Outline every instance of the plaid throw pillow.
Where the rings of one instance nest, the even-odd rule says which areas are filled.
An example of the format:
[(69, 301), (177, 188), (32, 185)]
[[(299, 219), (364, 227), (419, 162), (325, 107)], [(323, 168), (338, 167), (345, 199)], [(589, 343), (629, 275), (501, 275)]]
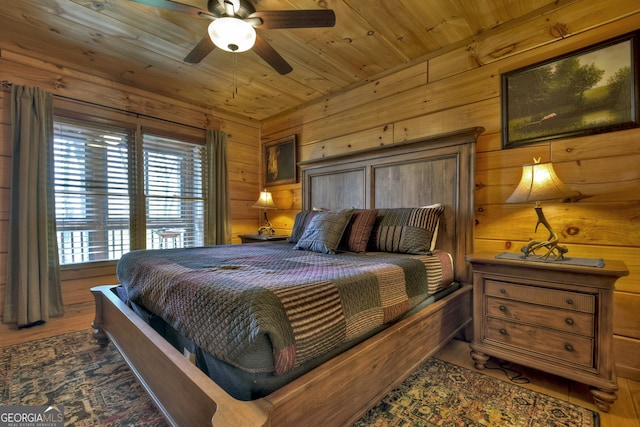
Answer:
[(353, 210), (342, 210), (338, 211), (316, 212), (303, 234), (293, 249), (299, 249), (308, 250), (321, 253), (334, 254), (341, 240), (347, 225), (352, 215)]

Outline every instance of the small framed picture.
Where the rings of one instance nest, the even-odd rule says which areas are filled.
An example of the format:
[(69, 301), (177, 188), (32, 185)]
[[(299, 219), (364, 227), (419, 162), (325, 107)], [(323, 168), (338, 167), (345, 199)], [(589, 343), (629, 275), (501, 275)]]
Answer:
[(501, 76), (502, 126), (503, 147), (508, 148), (534, 142), (608, 132), (639, 126), (638, 100), (639, 96), (638, 65), (638, 32), (634, 32), (540, 63), (506, 73)]
[(264, 181), (265, 185), (273, 185), (297, 183), (297, 140), (295, 134), (263, 145), (263, 159)]

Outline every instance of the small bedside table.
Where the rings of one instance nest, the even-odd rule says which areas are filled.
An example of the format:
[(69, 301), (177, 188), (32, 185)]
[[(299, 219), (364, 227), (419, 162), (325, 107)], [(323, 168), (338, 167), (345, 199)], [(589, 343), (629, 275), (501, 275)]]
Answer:
[(263, 235), (257, 234), (245, 234), (239, 235), (243, 244), (248, 243), (256, 243), (270, 241), (280, 241), (288, 239), (289, 236), (284, 234), (261, 234)]
[(477, 369), (484, 369), (489, 355), (590, 385), (594, 401), (599, 410), (607, 412), (617, 398), (616, 392), (618, 388), (613, 359), (613, 292), (616, 279), (629, 274), (625, 264), (620, 261), (606, 260), (603, 268), (544, 262), (502, 259), (496, 259), (494, 254), (471, 254), (466, 257), (473, 267), (474, 331), (471, 355)]

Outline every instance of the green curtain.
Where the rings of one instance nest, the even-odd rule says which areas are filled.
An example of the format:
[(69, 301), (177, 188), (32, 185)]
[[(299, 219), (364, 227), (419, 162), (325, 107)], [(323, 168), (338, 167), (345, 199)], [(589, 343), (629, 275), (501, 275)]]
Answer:
[(53, 146), (53, 95), (40, 89), (13, 85), (11, 97), (12, 175), (10, 204), (7, 280), (5, 295), (3, 321), (9, 323), (17, 322), (19, 327), (31, 326), (48, 320), (49, 316), (63, 315), (64, 310), (59, 272), (59, 261), (56, 237)]
[(207, 187), (209, 204), (207, 223), (207, 229), (206, 244), (210, 245), (227, 244), (231, 243), (231, 224), (230, 201), (227, 166), (227, 135), (223, 131), (207, 130), (206, 134), (208, 177), (208, 183)]

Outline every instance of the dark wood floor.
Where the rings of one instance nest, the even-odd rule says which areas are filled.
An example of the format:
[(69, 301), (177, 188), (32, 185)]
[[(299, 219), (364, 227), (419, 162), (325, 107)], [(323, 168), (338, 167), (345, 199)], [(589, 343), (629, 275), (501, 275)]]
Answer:
[[(72, 331), (90, 328), (94, 315), (94, 309), (93, 304), (80, 304), (76, 306), (67, 307), (65, 316), (61, 318), (53, 318), (44, 325), (22, 330), (15, 330), (4, 324), (0, 324), (0, 347), (61, 334)], [(573, 403), (593, 410), (597, 410), (592, 401), (588, 386), (567, 380), (524, 367), (517, 367), (518, 371), (530, 380), (530, 383), (520, 385)], [(601, 427), (640, 427), (640, 382), (633, 381), (618, 377), (619, 386), (618, 399), (609, 413), (600, 412)], [(475, 369), (469, 351), (468, 343), (454, 339), (442, 350), (436, 354), (437, 358), (471, 369)], [(504, 373), (498, 370), (484, 370), (483, 373), (508, 381)]]

